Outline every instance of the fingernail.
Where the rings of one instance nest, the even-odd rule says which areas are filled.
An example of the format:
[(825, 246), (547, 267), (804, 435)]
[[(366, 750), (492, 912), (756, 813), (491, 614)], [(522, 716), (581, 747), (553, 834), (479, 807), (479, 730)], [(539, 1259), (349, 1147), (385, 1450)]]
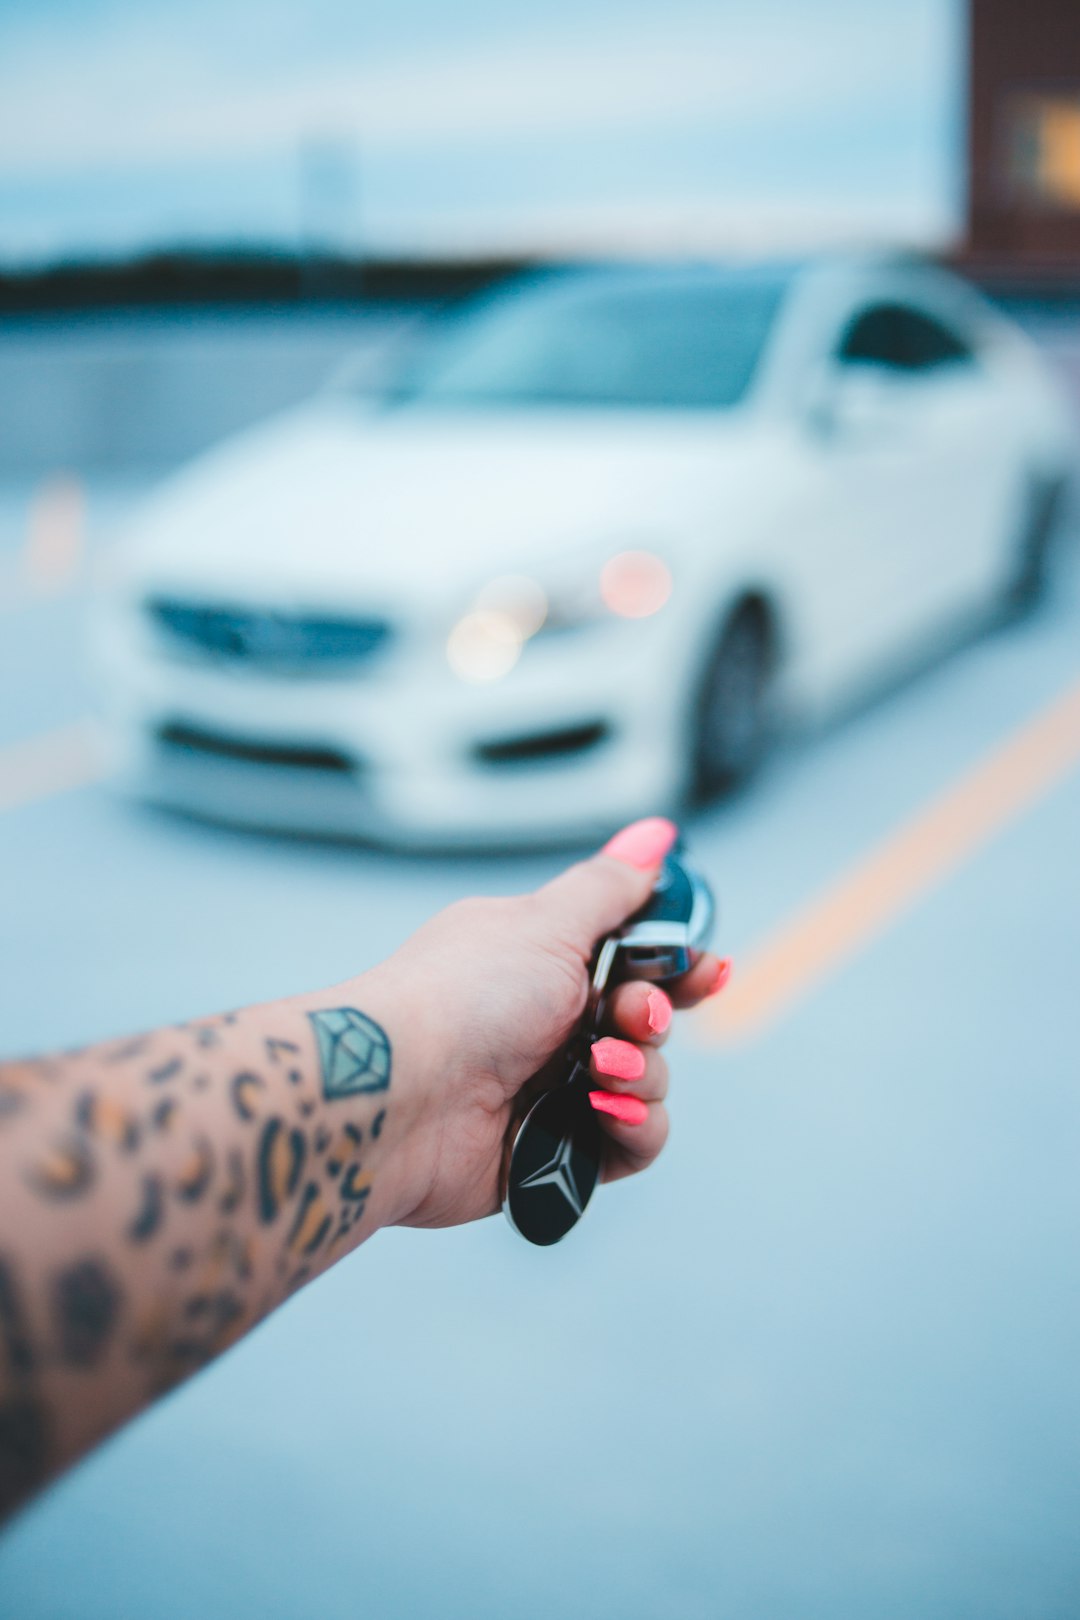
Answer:
[(602, 853), (642, 870), (657, 866), (672, 847), (678, 835), (678, 830), (674, 823), (664, 818), (652, 817), (635, 822), (617, 832), (603, 848)]
[(595, 1110), (609, 1115), (628, 1125), (639, 1125), (647, 1119), (648, 1113), (647, 1105), (640, 1099), (629, 1095), (619, 1095), (600, 1090), (589, 1092), (590, 1103)]
[(730, 979), (732, 970), (732, 962), (731, 958), (725, 958), (718, 963), (714, 980), (706, 995), (711, 996), (715, 995), (723, 989)]
[(664, 992), (657, 989), (650, 989), (647, 996), (647, 1020), (649, 1029), (656, 1034), (663, 1034), (670, 1025), (672, 1017), (672, 1004)]
[(603, 1038), (592, 1045), (591, 1052), (596, 1070), (601, 1074), (627, 1081), (639, 1080), (643, 1075), (645, 1070), (645, 1058), (641, 1049), (629, 1042), (613, 1038)]

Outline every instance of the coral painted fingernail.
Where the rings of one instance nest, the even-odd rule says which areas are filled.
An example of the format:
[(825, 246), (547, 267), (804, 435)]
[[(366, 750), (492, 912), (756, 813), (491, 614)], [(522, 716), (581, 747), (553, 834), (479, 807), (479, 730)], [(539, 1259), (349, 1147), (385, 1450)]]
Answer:
[(732, 962), (731, 958), (725, 958), (718, 963), (714, 981), (705, 995), (710, 996), (716, 995), (723, 989), (730, 979), (732, 971)]
[(664, 992), (655, 988), (649, 990), (647, 997), (647, 1020), (649, 1029), (655, 1034), (663, 1034), (670, 1025), (672, 1017), (672, 1004)]
[(629, 1095), (619, 1095), (604, 1091), (598, 1090), (589, 1092), (590, 1103), (595, 1110), (609, 1115), (628, 1125), (639, 1125), (647, 1119), (648, 1113), (647, 1105), (640, 1099)]
[(678, 830), (674, 823), (664, 818), (654, 817), (640, 820), (627, 826), (614, 835), (603, 848), (602, 853), (642, 870), (647, 870), (660, 864), (673, 845), (678, 835)]
[(635, 1081), (643, 1076), (645, 1069), (645, 1058), (643, 1052), (632, 1043), (613, 1038), (603, 1038), (592, 1045), (591, 1050), (594, 1066), (599, 1073), (626, 1081)]

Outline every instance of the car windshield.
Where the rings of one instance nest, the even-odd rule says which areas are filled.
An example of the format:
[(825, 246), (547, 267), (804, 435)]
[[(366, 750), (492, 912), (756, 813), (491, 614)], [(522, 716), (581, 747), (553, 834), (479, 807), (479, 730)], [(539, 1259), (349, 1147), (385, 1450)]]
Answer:
[(787, 283), (780, 276), (626, 277), (597, 275), (525, 283), (474, 306), (436, 327), (390, 392), (393, 403), (457, 408), (554, 406), (563, 407), (721, 409), (733, 406), (745, 396)]

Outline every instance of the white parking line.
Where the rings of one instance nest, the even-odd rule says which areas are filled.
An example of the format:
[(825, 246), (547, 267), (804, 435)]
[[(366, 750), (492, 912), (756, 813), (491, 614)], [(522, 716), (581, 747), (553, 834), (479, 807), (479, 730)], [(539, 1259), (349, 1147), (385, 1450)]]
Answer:
[(8, 810), (100, 780), (106, 773), (105, 756), (91, 721), (83, 720), (48, 733), (0, 749), (0, 811)]

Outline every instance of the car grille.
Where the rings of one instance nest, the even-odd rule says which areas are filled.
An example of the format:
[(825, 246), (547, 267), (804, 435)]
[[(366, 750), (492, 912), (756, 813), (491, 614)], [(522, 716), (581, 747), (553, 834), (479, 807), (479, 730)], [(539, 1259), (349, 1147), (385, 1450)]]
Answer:
[(146, 602), (146, 612), (157, 630), (175, 650), (264, 669), (294, 670), (363, 664), (388, 647), (394, 633), (391, 624), (383, 618), (348, 618), (195, 604), (160, 598)]
[(246, 763), (337, 774), (357, 774), (360, 763), (335, 749), (299, 744), (249, 740), (208, 731), (182, 722), (169, 722), (157, 730), (157, 745), (166, 752), (219, 758)]
[(611, 729), (603, 720), (597, 720), (555, 730), (478, 743), (473, 750), (474, 758), (487, 765), (508, 766), (575, 757), (596, 747), (608, 739)]

